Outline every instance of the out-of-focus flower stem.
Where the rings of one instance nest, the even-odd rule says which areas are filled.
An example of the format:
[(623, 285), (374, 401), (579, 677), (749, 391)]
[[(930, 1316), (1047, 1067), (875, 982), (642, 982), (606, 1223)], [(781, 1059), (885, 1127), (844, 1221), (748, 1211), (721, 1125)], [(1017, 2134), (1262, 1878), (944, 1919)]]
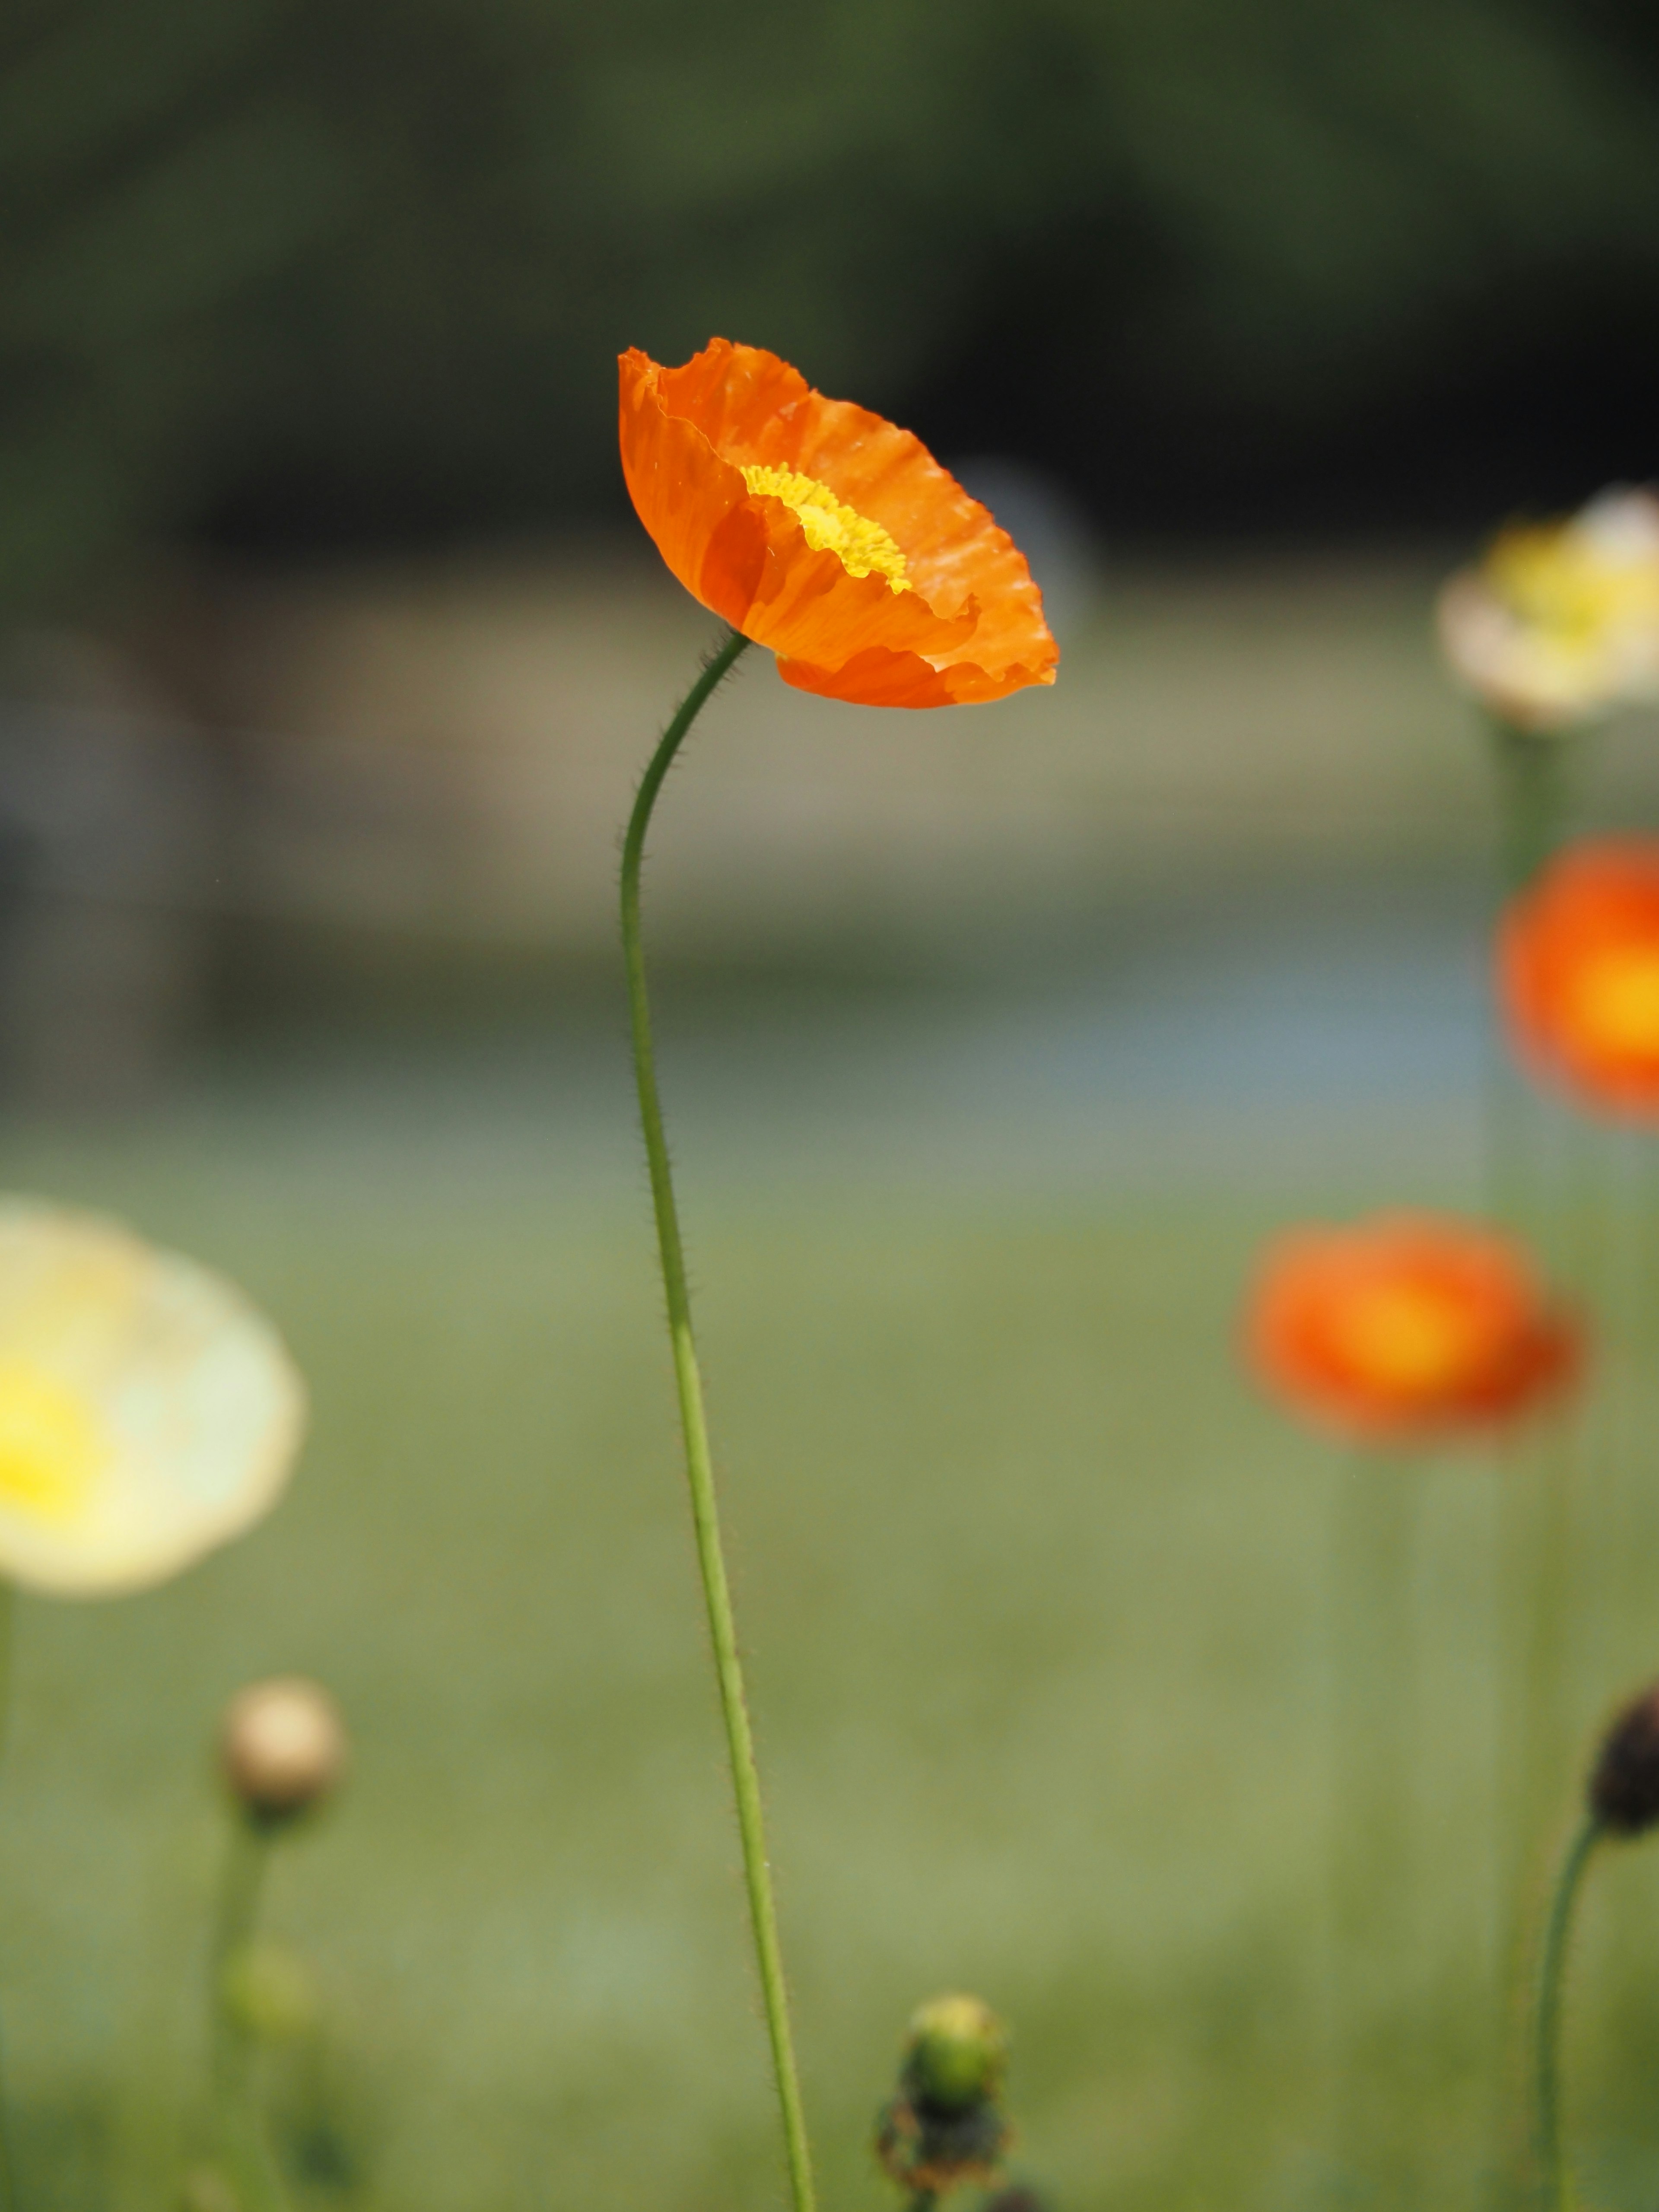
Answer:
[(814, 2212), (814, 2191), (767, 1849), (759, 1781), (720, 1534), (714, 1472), (691, 1320), (690, 1294), (654, 1064), (641, 923), (641, 878), (645, 842), (652, 811), (671, 765), (701, 709), (749, 643), (735, 631), (713, 654), (669, 724), (642, 778), (624, 840), (621, 876), (621, 912), (639, 1103), (660, 1255), (696, 1545), (730, 1760), (755, 1948), (781, 2111), (794, 2212)]
[[(1524, 890), (1551, 856), (1560, 840), (1568, 811), (1570, 749), (1575, 741), (1561, 733), (1528, 730), (1490, 714), (1486, 719), (1498, 798), (1499, 895), (1505, 902)], [(1518, 1234), (1537, 1236), (1547, 1225), (1533, 1218), (1540, 1199), (1534, 1167), (1529, 1095), (1501, 1038), (1495, 1039), (1489, 1060), (1488, 1158), (1489, 1206), (1492, 1217)]]
[[(1510, 2025), (1522, 2018), (1528, 1920), (1560, 1772), (1568, 1751), (1571, 1585), (1579, 1533), (1572, 1499), (1577, 1437), (1571, 1409), (1505, 1443), (1499, 1474), (1496, 1565), (1501, 1702), (1498, 1790), (1501, 1912), (1498, 1953), (1497, 2081), (1503, 2082)], [(1487, 1127), (1489, 1208), (1494, 1218), (1560, 1269), (1583, 1257), (1585, 1189), (1581, 1174), (1566, 1223), (1551, 1194), (1545, 1139), (1529, 1085), (1500, 1035), (1489, 1049)], [(1550, 860), (1565, 833), (1583, 737), (1562, 731), (1529, 729), (1489, 714), (1487, 723), (1498, 795), (1499, 890), (1505, 902), (1523, 891)], [(1507, 2101), (1499, 2091), (1498, 2170), (1517, 2153), (1503, 2117)]]
[(1336, 1737), (1331, 1870), (1334, 1942), (1336, 2159), (1348, 2187), (1404, 2197), (1412, 2194), (1410, 2132), (1397, 2123), (1408, 2087), (1401, 2078), (1413, 2062), (1407, 2011), (1413, 1997), (1410, 1808), (1418, 1712), (1413, 1590), (1420, 1489), (1417, 1468), (1404, 1460), (1372, 1454), (1355, 1457), (1340, 1471), (1332, 1572), (1334, 1710)]
[(233, 2003), (231, 1989), (233, 1965), (252, 1941), (272, 1844), (273, 1826), (238, 1806), (233, 1809), (212, 1932), (209, 1989), (211, 2094), (220, 2148), (244, 2212), (286, 2212), (284, 2196), (261, 2130), (254, 2103), (252, 2037)]
[(1505, 896), (1522, 890), (1550, 857), (1561, 836), (1570, 799), (1569, 772), (1577, 739), (1557, 731), (1527, 729), (1493, 715), (1488, 718), (1492, 750), (1498, 786), (1500, 823), (1500, 865)]
[(1565, 1856), (1554, 1890), (1540, 1954), (1534, 2022), (1534, 2146), (1543, 2212), (1571, 2212), (1571, 2193), (1562, 2131), (1560, 2060), (1562, 2002), (1573, 1913), (1585, 1869), (1607, 1829), (1594, 1813), (1582, 1826)]

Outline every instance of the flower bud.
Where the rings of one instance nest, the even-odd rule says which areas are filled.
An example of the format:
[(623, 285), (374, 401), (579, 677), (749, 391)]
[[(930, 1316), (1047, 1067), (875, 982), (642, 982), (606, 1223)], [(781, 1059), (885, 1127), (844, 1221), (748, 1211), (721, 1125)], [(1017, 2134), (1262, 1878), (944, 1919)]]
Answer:
[(224, 1965), (222, 1993), (226, 2010), (242, 2033), (262, 2043), (297, 2042), (316, 2030), (319, 2006), (313, 1978), (302, 1961), (284, 1946), (267, 1939), (254, 1939), (236, 1949)]
[(252, 1817), (266, 1822), (277, 1822), (302, 1813), (333, 1790), (344, 1771), (347, 1752), (344, 1728), (333, 1700), (321, 1686), (301, 1677), (275, 1678), (249, 1686), (233, 1698), (226, 1712), (221, 1735), (221, 1759), (230, 1788)]
[(1000, 2087), (1006, 2059), (1006, 2034), (1000, 2021), (979, 1998), (954, 1993), (936, 1998), (920, 2007), (910, 2021), (902, 2079), (905, 2091), (915, 2102), (940, 2113), (961, 2112), (995, 2098)]
[(1659, 1824), (1659, 1685), (1656, 1685), (1628, 1705), (1616, 1717), (1603, 1740), (1589, 1784), (1588, 1795), (1590, 1810), (1606, 1829), (1631, 1837)]

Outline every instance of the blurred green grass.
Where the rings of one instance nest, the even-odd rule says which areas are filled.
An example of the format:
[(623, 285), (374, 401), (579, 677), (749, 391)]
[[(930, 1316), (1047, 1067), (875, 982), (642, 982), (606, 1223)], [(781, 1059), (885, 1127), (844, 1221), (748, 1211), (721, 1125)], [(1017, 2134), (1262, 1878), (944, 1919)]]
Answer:
[[(170, 2204), (198, 2084), (204, 1914), (221, 1831), (207, 1753), (221, 1701), (250, 1674), (299, 1668), (333, 1685), (356, 1731), (357, 1771), (339, 1808), (283, 1855), (269, 1917), (321, 1978), (348, 2172), (297, 2191), (322, 2207), (762, 2206), (781, 2197), (719, 1734), (696, 1595), (643, 1192), (617, 1177), (481, 1171), (452, 1183), (394, 1144), (371, 1171), (316, 1172), (303, 1145), (196, 1141), (153, 1129), (13, 1136), (17, 1179), (105, 1206), (230, 1270), (279, 1318), (314, 1387), (314, 1433), (293, 1495), (263, 1532), (161, 1592), (109, 1606), (23, 1605), (14, 1726), (0, 1796), (0, 1985), (31, 2208)], [(866, 2145), (908, 2009), (941, 1986), (975, 1987), (1012, 2020), (1021, 2164), (1076, 2210), (1365, 2201), (1331, 2173), (1326, 2137), (1331, 2024), (1324, 1990), (1329, 1520), (1345, 1463), (1256, 1401), (1232, 1361), (1233, 1307), (1253, 1248), (1286, 1206), (1174, 1184), (1133, 1198), (739, 1188), (693, 1176), (691, 1225), (711, 1395), (826, 2205), (888, 2203)], [(1417, 2202), (1470, 2203), (1488, 2136), (1480, 2041), (1491, 1875), (1491, 1467), (1477, 1462), (1424, 1470), (1415, 1942), (1401, 1967), (1401, 2129)], [(1633, 1853), (1590, 1898), (1591, 1980), (1574, 2073), (1611, 2201), (1639, 2205), (1659, 2179), (1651, 1866)], [(1648, 1611), (1638, 1577), (1616, 1656), (1644, 1648)]]

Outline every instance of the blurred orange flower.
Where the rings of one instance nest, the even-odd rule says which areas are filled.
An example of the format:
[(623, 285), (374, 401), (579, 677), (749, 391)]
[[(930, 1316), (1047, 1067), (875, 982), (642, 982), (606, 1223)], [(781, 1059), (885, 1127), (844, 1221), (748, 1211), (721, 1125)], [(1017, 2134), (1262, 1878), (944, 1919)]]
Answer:
[(1509, 1239), (1473, 1223), (1424, 1214), (1391, 1212), (1346, 1227), (1309, 1227), (1289, 1232), (1273, 1243), (1261, 1264), (1248, 1305), (1247, 1342), (1252, 1365), (1273, 1392), (1306, 1418), (1352, 1440), (1425, 1442), (1494, 1427), (1527, 1411), (1571, 1381), (1582, 1350), (1577, 1328), (1549, 1302), (1523, 1252)]
[(717, 339), (681, 368), (666, 369), (635, 348), (620, 357), (620, 442), (625, 480), (636, 510), (672, 573), (703, 605), (777, 655), (780, 674), (796, 688), (863, 704), (918, 708), (997, 699), (1028, 684), (1053, 683), (1058, 654), (1025, 561), (1007, 536), (909, 433), (852, 404), (825, 398), (773, 353)]
[(1635, 837), (1580, 842), (1564, 852), (1505, 909), (1498, 939), (1501, 999), (1517, 1049), (1540, 1073), (1559, 1079), (1585, 1103), (1641, 1119), (1659, 1116), (1659, 839)]

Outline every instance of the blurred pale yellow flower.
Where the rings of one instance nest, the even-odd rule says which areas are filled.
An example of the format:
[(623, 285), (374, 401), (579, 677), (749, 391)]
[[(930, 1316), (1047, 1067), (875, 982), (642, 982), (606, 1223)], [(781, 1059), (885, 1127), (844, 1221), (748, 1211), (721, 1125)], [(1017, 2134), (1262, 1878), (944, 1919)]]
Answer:
[(0, 1198), (0, 1575), (24, 1587), (68, 1596), (112, 1594), (156, 1583), (258, 1520), (286, 1484), (305, 1420), (304, 1386), (272, 1328), (230, 1284), (186, 1258), (153, 1249), (113, 1222), (30, 1200)]
[(1498, 714), (1519, 726), (1540, 732), (1569, 727), (1632, 701), (1659, 696), (1659, 498), (1645, 489), (1613, 489), (1559, 523), (1513, 526), (1499, 533), (1478, 566), (1456, 573), (1442, 590), (1437, 611), (1441, 643), (1455, 674)]

